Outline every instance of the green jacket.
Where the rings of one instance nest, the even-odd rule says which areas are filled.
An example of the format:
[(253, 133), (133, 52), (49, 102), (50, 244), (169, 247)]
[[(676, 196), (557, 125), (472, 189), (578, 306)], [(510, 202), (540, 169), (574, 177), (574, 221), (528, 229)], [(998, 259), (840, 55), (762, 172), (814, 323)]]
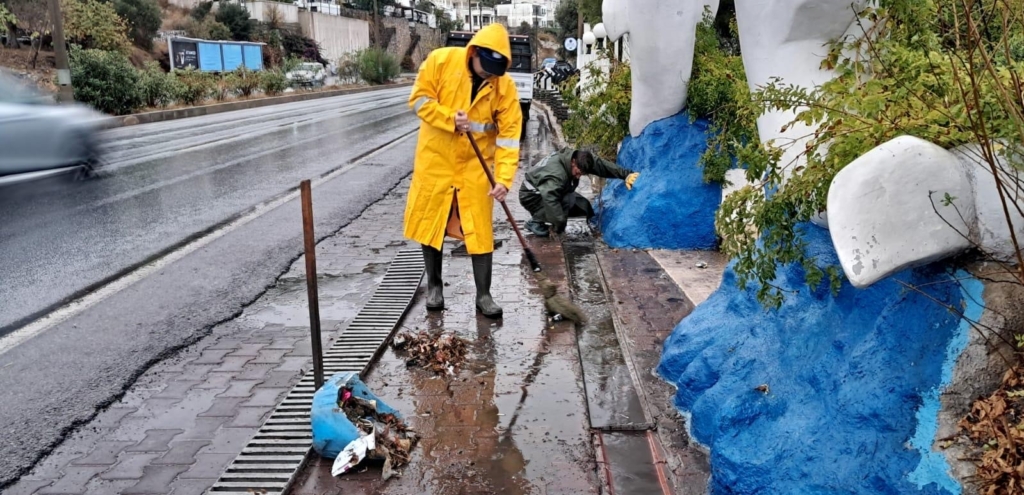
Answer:
[[(539, 195), (543, 203), (543, 210), (537, 219), (553, 225), (560, 225), (564, 226), (567, 221), (562, 199), (575, 191), (579, 183), (578, 179), (572, 178), (571, 163), (574, 148), (564, 148), (558, 152), (547, 157), (526, 173), (525, 180), (532, 188), (524, 185), (524, 189)], [(634, 171), (623, 168), (612, 162), (600, 158), (595, 155), (592, 169), (581, 167), (581, 171), (585, 174), (606, 178), (624, 179)]]

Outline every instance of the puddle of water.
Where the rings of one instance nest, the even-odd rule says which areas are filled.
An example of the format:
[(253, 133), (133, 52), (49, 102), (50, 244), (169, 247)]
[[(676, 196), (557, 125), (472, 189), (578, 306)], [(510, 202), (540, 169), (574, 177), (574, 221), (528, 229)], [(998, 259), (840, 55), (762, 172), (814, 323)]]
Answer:
[[(333, 274), (319, 273), (318, 278), (319, 311), (322, 324), (329, 321), (348, 321), (355, 317), (366, 300), (383, 278), (388, 264), (369, 264), (357, 274)], [(265, 297), (244, 312), (241, 319), (258, 323), (262, 325), (275, 324), (287, 326), (305, 326), (309, 324), (308, 298), (305, 278), (281, 278)]]
[(621, 494), (653, 494), (666, 493), (659, 480), (657, 472), (657, 467), (652, 458), (651, 447), (646, 432), (602, 432), (600, 435), (614, 493)]
[(597, 257), (591, 243), (565, 243), (563, 247), (569, 272), (570, 284), (575, 301), (590, 320), (580, 327), (578, 342), (588, 400), (591, 426), (597, 429), (633, 429), (646, 426), (647, 421), (617, 336), (611, 312), (603, 288)]

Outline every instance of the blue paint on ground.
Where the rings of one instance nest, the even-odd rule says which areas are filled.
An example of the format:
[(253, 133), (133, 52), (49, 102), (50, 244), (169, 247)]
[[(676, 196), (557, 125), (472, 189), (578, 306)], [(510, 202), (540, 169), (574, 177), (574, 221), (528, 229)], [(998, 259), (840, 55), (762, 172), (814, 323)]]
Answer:
[[(677, 386), (676, 405), (692, 415), (691, 431), (694, 439), (709, 447), (712, 471), (710, 490), (712, 494), (957, 494), (959, 489), (939, 465), (910, 444), (915, 434), (932, 439), (935, 416), (926, 406), (931, 392), (940, 389), (948, 380), (952, 363), (963, 347), (961, 320), (942, 306), (961, 307), (965, 297), (953, 277), (938, 264), (905, 271), (860, 291), (846, 283), (834, 298), (826, 287), (808, 289), (801, 266), (780, 266), (775, 284), (794, 291), (777, 311), (765, 311), (755, 298), (755, 288), (739, 289), (732, 265), (725, 271), (721, 288), (679, 324), (665, 344), (658, 373)], [(809, 253), (823, 265), (839, 263), (826, 230), (807, 224), (801, 227)], [(922, 288), (926, 296), (903, 284)], [(767, 383), (767, 394), (755, 389)], [(930, 451), (930, 439), (922, 448)], [(918, 429), (919, 417), (925, 426)]]
[(613, 181), (605, 188), (602, 198), (601, 230), (605, 242), (610, 246), (618, 248), (657, 248), (702, 250), (713, 249), (718, 245), (714, 224), (715, 211), (721, 203), (721, 185), (703, 183), (703, 170), (698, 164), (699, 158), (707, 148), (708, 122), (701, 120), (691, 123), (688, 115), (683, 112), (672, 117), (651, 123), (638, 138), (626, 137), (618, 157), (618, 163), (642, 174), (632, 191), (627, 190), (622, 181)]
[(938, 428), (938, 414), (941, 407), (940, 393), (951, 381), (954, 367), (958, 358), (966, 348), (971, 328), (970, 321), (979, 321), (983, 311), (982, 303), (983, 299), (984, 283), (962, 270), (955, 275), (961, 282), (961, 290), (964, 302), (964, 316), (961, 320), (956, 333), (949, 343), (942, 369), (941, 384), (936, 388), (931, 390), (925, 395), (924, 402), (917, 415), (918, 427), (910, 443), (923, 456), (920, 463), (908, 478), (920, 487), (935, 483), (955, 495), (960, 495), (962, 487), (949, 476), (950, 467), (945, 456), (931, 450)]

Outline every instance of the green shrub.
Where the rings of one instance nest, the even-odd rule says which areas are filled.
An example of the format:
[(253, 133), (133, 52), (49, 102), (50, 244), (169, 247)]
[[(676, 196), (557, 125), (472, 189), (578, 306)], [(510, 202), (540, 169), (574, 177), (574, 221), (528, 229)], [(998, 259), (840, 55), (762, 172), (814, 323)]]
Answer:
[(704, 181), (727, 184), (726, 174), (733, 166), (735, 159), (747, 164), (762, 158), (756, 121), (763, 109), (753, 104), (741, 57), (730, 48), (738, 34), (734, 16), (730, 21), (712, 18), (707, 10), (704, 20), (697, 28), (692, 74), (688, 90), (686, 106), (692, 119), (702, 118), (710, 121), (709, 140), (708, 147), (701, 157), (699, 164), (703, 169)]
[(365, 81), (371, 84), (382, 84), (392, 81), (400, 72), (400, 67), (396, 57), (382, 49), (376, 48), (369, 48), (361, 52), (359, 56), (359, 73), (361, 78)]
[(360, 76), (359, 69), (359, 58), (357, 52), (350, 52), (340, 57), (337, 63), (337, 71), (339, 79), (343, 84), (357, 82)]
[(227, 76), (218, 76), (213, 79), (213, 91), (212, 93), (215, 100), (219, 102), (225, 102), (228, 98), (234, 91), (233, 85)]
[(99, 50), (74, 48), (70, 58), (75, 100), (88, 104), (103, 112), (116, 115), (124, 115), (134, 112), (143, 106), (143, 97), (140, 87), (140, 76), (127, 57), (119, 53)]
[(594, 148), (598, 155), (609, 160), (615, 160), (619, 143), (629, 134), (629, 124), (631, 108), (631, 69), (629, 63), (614, 61), (608, 74), (601, 70), (597, 64), (589, 65), (581, 70), (588, 71), (589, 76), (586, 84), (577, 92), (576, 87), (580, 79), (578, 75), (570, 78), (562, 85), (562, 95), (570, 113), (569, 119), (564, 122), (563, 127), (566, 137), (578, 148)]
[(216, 83), (216, 77), (211, 74), (201, 72), (192, 68), (187, 68), (189, 69), (176, 71), (175, 76), (178, 83), (178, 89), (177, 100), (182, 103), (188, 105), (195, 105), (201, 103), (214, 94)]
[(149, 107), (157, 107), (164, 108), (174, 101), (178, 92), (177, 81), (171, 74), (164, 72), (158, 63), (154, 61), (146, 62), (144, 70), (140, 72), (140, 88), (144, 104)]
[(209, 17), (201, 20), (189, 19), (185, 24), (184, 29), (189, 36), (195, 38), (209, 40), (229, 40), (233, 37), (229, 28), (223, 24)]
[(259, 73), (251, 70), (243, 66), (230, 73), (227, 77), (232, 90), (246, 98), (250, 97), (254, 92), (260, 88), (261, 84), (261, 78)]
[(267, 96), (275, 96), (280, 94), (290, 86), (284, 72), (277, 70), (269, 70), (262, 73), (260, 79), (260, 87)]

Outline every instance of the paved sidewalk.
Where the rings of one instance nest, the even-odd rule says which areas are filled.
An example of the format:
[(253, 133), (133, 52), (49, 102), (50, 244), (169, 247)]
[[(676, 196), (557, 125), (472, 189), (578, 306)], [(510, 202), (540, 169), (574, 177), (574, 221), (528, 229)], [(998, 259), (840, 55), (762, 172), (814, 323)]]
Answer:
[[(3, 494), (203, 494), (261, 426), (264, 419), (312, 364), (306, 300), (304, 258), (298, 258), (276, 284), (237, 317), (213, 328), (211, 333), (192, 346), (146, 371), (123, 397), (77, 431), (19, 482), (5, 490)], [(396, 214), (404, 209), (404, 193), (408, 188), (408, 178), (383, 199), (370, 207), (356, 220), (316, 246), (324, 349), (369, 298), (396, 253), (408, 244), (395, 234)], [(415, 140), (407, 140), (394, 151), (411, 157)], [(328, 186), (314, 189), (314, 208), (317, 196), (330, 193)], [(300, 228), (300, 211), (295, 207), (296, 228)], [(361, 166), (375, 166), (373, 160)]]

